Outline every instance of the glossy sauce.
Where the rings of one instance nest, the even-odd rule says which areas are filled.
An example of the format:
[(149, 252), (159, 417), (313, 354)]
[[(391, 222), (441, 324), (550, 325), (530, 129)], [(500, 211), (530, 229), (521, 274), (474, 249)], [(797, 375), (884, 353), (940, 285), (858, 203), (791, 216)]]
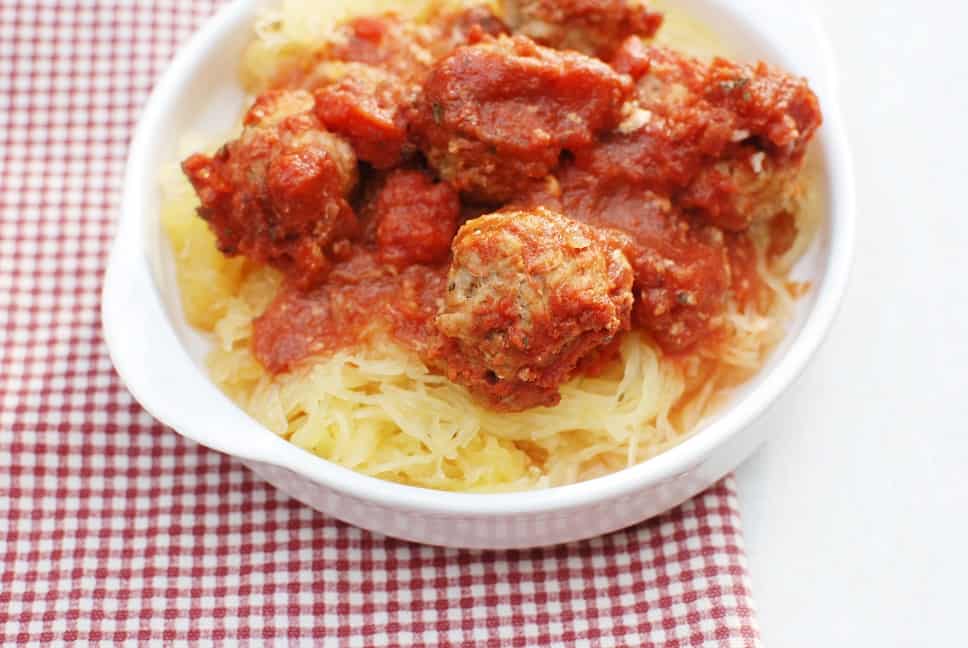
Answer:
[[(278, 102), (279, 92), (296, 90), (312, 97), (312, 109), (283, 123), (317, 129), (349, 146), (359, 163), (356, 174), (343, 170), (339, 182), (320, 190), (323, 164), (337, 165), (343, 153), (329, 141), (319, 161), (309, 154), (320, 145), (301, 131), (287, 138), (257, 99), (252, 128), (214, 159), (194, 155), (185, 166), (227, 253), (246, 253), (280, 268), (288, 277), (276, 299), (254, 323), (253, 352), (270, 373), (287, 371), (312, 356), (361, 347), (386, 334), (436, 367), (460, 366), (462, 358), (439, 359), (455, 342), (441, 333), (437, 319), (447, 295), (454, 235), (469, 218), (503, 209), (551, 209), (592, 228), (627, 259), (633, 275), (631, 316), (626, 307), (623, 327), (644, 330), (667, 354), (686, 354), (721, 341), (726, 303), (755, 304), (766, 292), (756, 267), (756, 252), (747, 230), (754, 218), (770, 217), (769, 257), (782, 254), (797, 236), (788, 196), (809, 139), (821, 121), (816, 99), (803, 82), (763, 66), (742, 66), (718, 59), (709, 65), (633, 38), (622, 41), (629, 26), (602, 13), (587, 43), (609, 60), (541, 47), (521, 36), (506, 37), (511, 30), (487, 9), (474, 8), (418, 25), (391, 15), (359, 18), (345, 25), (333, 42), (278, 76), (267, 96)], [(590, 374), (600, 370), (616, 354), (618, 339), (609, 337), (570, 368)], [(339, 220), (323, 233), (303, 216), (313, 211), (305, 196), (327, 195)], [(625, 1), (584, 0), (574, 4), (595, 12), (626, 11)], [(530, 9), (556, 15), (555, 3), (534, 2)], [(554, 36), (572, 42), (568, 23)], [(264, 167), (274, 171), (268, 185), (259, 174)], [(261, 230), (245, 231), (248, 221), (261, 223)], [(650, 18), (647, 32), (659, 25)]]
[(350, 259), (336, 266), (325, 284), (307, 293), (289, 285), (285, 286), (263, 315), (254, 321), (253, 353), (269, 372), (280, 372), (291, 368), (310, 356), (360, 347), (374, 336), (389, 333), (403, 346), (419, 354), (425, 353), (438, 339), (433, 323), (439, 303), (446, 289), (447, 265), (411, 266), (399, 273), (381, 261), (375, 252), (357, 247)]

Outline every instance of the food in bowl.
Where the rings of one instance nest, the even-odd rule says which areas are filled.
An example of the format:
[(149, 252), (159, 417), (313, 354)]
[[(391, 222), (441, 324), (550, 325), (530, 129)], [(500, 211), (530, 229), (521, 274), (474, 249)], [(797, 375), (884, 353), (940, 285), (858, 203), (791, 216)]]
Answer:
[(469, 492), (524, 489), (578, 482), (644, 461), (685, 438), (755, 372), (784, 333), (795, 300), (808, 286), (791, 280), (788, 271), (809, 245), (821, 217), (807, 165), (809, 143), (821, 122), (820, 108), (806, 81), (768, 66), (692, 56), (663, 40), (663, 32), (695, 34), (686, 17), (621, 0), (581, 0), (572, 2), (505, 2), (502, 6), (410, 3), (349, 18), (324, 5), (265, 16), (243, 61), (243, 80), (253, 97), (236, 134), (182, 160), (180, 172), (167, 175), (163, 222), (174, 250), (182, 304), (189, 323), (214, 335), (208, 363), (214, 382), (254, 417), (301, 448), (366, 474), (417, 486)]

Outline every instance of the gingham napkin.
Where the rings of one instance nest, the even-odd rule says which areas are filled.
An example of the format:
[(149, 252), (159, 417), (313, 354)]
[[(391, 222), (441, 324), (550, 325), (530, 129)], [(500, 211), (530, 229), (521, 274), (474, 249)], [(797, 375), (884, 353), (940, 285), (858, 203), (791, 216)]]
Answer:
[(758, 641), (742, 547), (738, 511), (731, 478), (658, 520), (600, 539), (548, 549), (504, 552), (461, 551), (412, 545), (355, 529), (308, 509), (262, 483), (237, 461), (183, 440), (140, 409), (117, 379), (99, 336), (99, 288), (112, 232), (125, 150), (141, 104), (176, 47), (216, 8), (214, 2), (49, 2), (0, 0), (0, 424), (0, 643), (11, 646), (188, 644), (425, 645), (756, 646)]

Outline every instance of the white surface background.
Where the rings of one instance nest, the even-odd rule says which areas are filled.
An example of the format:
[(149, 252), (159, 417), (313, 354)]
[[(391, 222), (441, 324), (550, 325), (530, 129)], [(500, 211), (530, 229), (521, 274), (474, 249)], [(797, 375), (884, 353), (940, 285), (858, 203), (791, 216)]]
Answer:
[(811, 0), (833, 42), (841, 72), (841, 91), (857, 173), (859, 215), (856, 258), (844, 306), (827, 342), (800, 380), (759, 424), (770, 427), (771, 441), (738, 472), (748, 552), (764, 641), (766, 647), (968, 646), (968, 398), (968, 31), (968, 6), (954, 2), (935, 3)]

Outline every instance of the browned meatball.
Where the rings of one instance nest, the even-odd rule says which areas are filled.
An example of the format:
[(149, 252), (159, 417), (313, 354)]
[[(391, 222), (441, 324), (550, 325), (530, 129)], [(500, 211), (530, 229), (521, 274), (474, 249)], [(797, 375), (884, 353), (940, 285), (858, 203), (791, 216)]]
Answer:
[(738, 146), (733, 149), (730, 156), (703, 168), (679, 197), (680, 203), (685, 208), (697, 210), (705, 220), (727, 230), (742, 231), (752, 223), (768, 221), (779, 213), (796, 211), (798, 198), (801, 193), (799, 178), (803, 161), (780, 161), (754, 146)]
[(451, 242), (457, 229), (460, 207), (458, 195), (446, 182), (435, 183), (424, 171), (399, 169), (391, 172), (369, 207), (376, 220), (376, 241), (381, 261), (400, 268), (411, 264), (430, 264), (446, 261), (450, 251)]
[(344, 137), (350, 142), (358, 158), (380, 169), (391, 169), (415, 151), (408, 141), (405, 110), (411, 106), (433, 62), (461, 45), (476, 41), (485, 36), (507, 33), (507, 28), (487, 6), (472, 6), (456, 11), (440, 11), (426, 24), (419, 24), (391, 14), (359, 18), (340, 27), (332, 40), (313, 55), (312, 60), (277, 78), (278, 85), (314, 91), (316, 98), (316, 115), (327, 129)]
[(227, 143), (213, 156), (195, 154), (184, 161), (182, 167), (200, 197), (199, 215), (207, 220), (216, 236), (219, 249), (227, 255), (243, 254), (255, 260), (271, 264), (289, 274), (298, 284), (307, 287), (318, 283), (330, 268), (332, 244), (356, 231), (356, 217), (346, 199), (357, 180), (356, 158), (346, 142), (323, 129), (312, 113), (313, 97), (305, 91), (282, 92), (272, 91), (258, 98), (244, 119), (245, 128), (238, 139)]
[(663, 22), (661, 14), (651, 12), (638, 0), (503, 0), (502, 4), (508, 21), (516, 32), (527, 36), (542, 44), (562, 49), (571, 49), (602, 58), (609, 58), (625, 37), (633, 35), (649, 38), (653, 36)]
[[(327, 66), (318, 66), (320, 88), (315, 91), (315, 115), (327, 129), (347, 139), (352, 146), (357, 157), (379, 169), (388, 169), (397, 165), (413, 151), (407, 140), (407, 126), (404, 111), (416, 95), (416, 86), (403, 82), (397, 77), (374, 66), (357, 63), (338, 63)], [(324, 68), (328, 78), (322, 76)]]
[(664, 350), (675, 353), (683, 351), (714, 334), (722, 325), (727, 292), (730, 286), (730, 269), (721, 231), (683, 215), (668, 198), (637, 187), (604, 182), (598, 177), (572, 168), (559, 175), (556, 196), (550, 196), (567, 216), (588, 224), (609, 236), (622, 249), (632, 268), (635, 277), (633, 323), (647, 331)]
[(486, 202), (504, 202), (556, 167), (563, 150), (578, 150), (594, 144), (596, 134), (613, 129), (620, 121), (622, 104), (631, 89), (628, 79), (600, 61), (572, 52), (561, 52), (538, 46), (525, 37), (501, 37), (458, 49), (433, 67), (411, 117), (411, 133), (433, 168), (467, 197)]
[(617, 131), (580, 164), (599, 177), (614, 175), (609, 169), (620, 169), (626, 181), (674, 197), (678, 205), (716, 226), (733, 231), (743, 231), (754, 221), (766, 220), (792, 208), (807, 145), (823, 120), (816, 97), (804, 80), (762, 64), (742, 65), (718, 58), (709, 64), (661, 47), (646, 47), (633, 38), (623, 44), (612, 64), (638, 78), (635, 100), (626, 105), (624, 120)]
[(579, 362), (629, 328), (632, 305), (632, 271), (621, 251), (605, 242), (594, 228), (541, 208), (525, 211), (502, 211), (468, 221), (455, 237), (445, 302), (437, 318), (437, 327), (447, 339), (434, 363), (440, 365), (450, 379), (464, 385), (495, 408), (513, 411), (560, 402), (559, 386), (573, 374)]

